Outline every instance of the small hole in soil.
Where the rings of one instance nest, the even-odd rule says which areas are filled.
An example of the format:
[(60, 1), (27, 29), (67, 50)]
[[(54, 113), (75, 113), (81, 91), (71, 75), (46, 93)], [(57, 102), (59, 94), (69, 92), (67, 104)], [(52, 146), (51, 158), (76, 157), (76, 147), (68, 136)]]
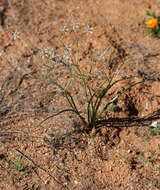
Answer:
[(131, 165), (131, 169), (134, 170), (136, 169), (136, 165), (139, 163), (134, 159), (132, 159), (130, 165)]
[(133, 103), (134, 102), (130, 102), (128, 105), (128, 109), (130, 117), (132, 115), (133, 116), (137, 116), (138, 115), (138, 111)]
[(137, 116), (138, 115), (138, 111), (133, 101), (132, 102), (132, 98), (131, 98), (127, 95), (126, 94), (126, 98), (125, 102), (127, 106), (127, 111), (129, 112), (128, 115), (131, 116)]
[(0, 154), (0, 160), (4, 159), (5, 157), (5, 155), (4, 154)]
[(68, 175), (63, 176), (65, 177), (66, 181), (70, 182), (70, 179)]

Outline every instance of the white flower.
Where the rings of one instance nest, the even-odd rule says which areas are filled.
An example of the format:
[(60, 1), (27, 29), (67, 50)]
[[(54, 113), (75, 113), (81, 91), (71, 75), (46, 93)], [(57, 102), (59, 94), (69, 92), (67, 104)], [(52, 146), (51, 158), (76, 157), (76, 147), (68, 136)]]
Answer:
[(79, 28), (79, 23), (74, 21), (73, 19), (71, 22), (71, 26), (74, 32), (75, 31), (77, 31), (75, 30)]
[(88, 35), (93, 33), (93, 28), (92, 28), (89, 26), (88, 26), (84, 29), (84, 33), (86, 33)]
[(158, 123), (159, 122), (155, 121), (150, 125), (148, 126), (156, 128), (158, 125)]

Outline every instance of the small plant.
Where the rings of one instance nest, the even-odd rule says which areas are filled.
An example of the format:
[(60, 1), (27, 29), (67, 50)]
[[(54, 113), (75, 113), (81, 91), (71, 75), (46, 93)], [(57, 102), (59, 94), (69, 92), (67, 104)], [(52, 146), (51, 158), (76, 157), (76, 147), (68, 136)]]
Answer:
[[(155, 12), (152, 12), (152, 13), (148, 10), (147, 12), (146, 10), (146, 15), (147, 15), (151, 17), (151, 19), (146, 22), (146, 26), (149, 31), (151, 37), (158, 38), (160, 38), (160, 16), (157, 16)], [(148, 1), (147, 6), (150, 10), (151, 8), (151, 3), (149, 2)]]
[(150, 134), (155, 136), (156, 135), (160, 134), (160, 123), (159, 125), (157, 121), (156, 121), (154, 122), (150, 125), (149, 126), (150, 130)]
[[(103, 100), (105, 96), (113, 86), (122, 81), (133, 78), (134, 77), (125, 77), (114, 81), (115, 74), (109, 79), (104, 83), (106, 83), (105, 87), (103, 87), (100, 91), (99, 89), (94, 91), (87, 85), (87, 81), (89, 74), (87, 75), (82, 74), (80, 69), (78, 63), (77, 64), (73, 64), (70, 68), (71, 73), (71, 78), (67, 83), (65, 87), (63, 87), (55, 81), (52, 80), (49, 74), (48, 74), (46, 83), (47, 82), (48, 84), (52, 84), (56, 86), (62, 91), (65, 98), (70, 108), (61, 110), (57, 113), (50, 116), (43, 120), (40, 124), (52, 117), (53, 117), (65, 112), (72, 112), (76, 114), (82, 122), (84, 126), (86, 131), (90, 131), (97, 125), (99, 120), (101, 119), (104, 112), (108, 109), (113, 111), (117, 111), (118, 107), (112, 107), (113, 103), (117, 101), (119, 97), (137, 85), (143, 83), (148, 80), (150, 78), (146, 78), (138, 82), (132, 84), (128, 87), (126, 87), (123, 91), (118, 93), (115, 97), (108, 101), (105, 106), (104, 105), (102, 109), (102, 100)], [(83, 88), (84, 94), (87, 104), (86, 111), (87, 109), (87, 115), (86, 117), (82, 116), (82, 114), (80, 110), (78, 110), (78, 109), (73, 96), (72, 95), (68, 90), (69, 87), (76, 78), (80, 79)]]
[[(117, 106), (113, 106), (117, 101), (121, 95), (122, 95), (133, 88), (135, 86), (151, 79), (148, 77), (133, 83), (129, 86), (123, 89), (123, 91), (117, 93), (113, 99), (113, 97), (111, 98), (104, 104), (103, 100), (112, 88), (114, 86), (119, 83), (123, 81), (129, 80), (136, 77), (137, 76), (123, 77), (122, 78), (115, 80), (115, 78), (120, 68), (116, 68), (116, 69), (110, 77), (106, 76), (106, 79), (95, 89), (93, 89), (90, 85), (90, 81), (92, 77), (92, 73), (93, 65), (92, 63), (88, 72), (84, 74), (84, 73), (80, 67), (79, 58), (80, 57), (79, 52), (79, 48), (78, 46), (77, 57), (73, 59), (68, 49), (62, 41), (61, 42), (63, 46), (63, 47), (67, 53), (67, 56), (70, 57), (69, 61), (65, 63), (65, 65), (68, 69), (70, 74), (68, 81), (66, 81), (66, 85), (64, 85), (64, 87), (57, 82), (53, 80), (52, 81), (52, 76), (50, 74), (51, 70), (49, 65), (43, 65), (46, 69), (46, 74), (45, 78), (28, 74), (30, 76), (35, 79), (44, 81), (45, 82), (49, 85), (51, 84), (55, 86), (60, 89), (60, 90), (63, 94), (68, 104), (69, 108), (64, 109), (44, 119), (40, 124), (52, 117), (53, 117), (65, 112), (72, 112), (76, 114), (78, 116), (82, 123), (84, 127), (85, 131), (89, 132), (90, 131), (98, 124), (104, 113), (107, 109), (114, 111), (117, 111), (118, 107)], [(71, 85), (77, 80), (78, 80), (79, 85), (80, 83), (83, 90), (83, 93), (84, 97), (80, 96), (78, 97), (84, 99), (85, 97), (86, 105), (86, 114), (81, 112), (75, 102), (75, 98), (73, 94), (71, 94), (69, 90)]]
[(27, 166), (23, 163), (18, 155), (16, 157), (16, 161), (15, 158), (13, 158), (10, 160), (8, 160), (9, 166), (12, 171), (10, 171), (10, 178), (9, 176), (8, 180), (15, 181), (19, 181), (23, 178), (27, 177), (28, 175), (28, 171)]
[(120, 108), (116, 105), (113, 104), (109, 106), (108, 109), (109, 111), (116, 112), (120, 111)]
[(24, 171), (25, 169), (25, 167), (21, 161), (22, 160), (17, 160), (16, 162), (10, 165), (10, 168), (18, 171)]

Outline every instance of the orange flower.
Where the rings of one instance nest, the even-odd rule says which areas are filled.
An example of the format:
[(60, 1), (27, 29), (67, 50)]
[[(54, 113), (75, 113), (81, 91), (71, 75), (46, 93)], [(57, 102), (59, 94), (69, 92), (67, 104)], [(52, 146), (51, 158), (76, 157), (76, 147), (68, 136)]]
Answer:
[(151, 4), (148, 0), (147, 5), (147, 6), (150, 10), (151, 7)]
[(146, 27), (149, 28), (155, 28), (156, 27), (158, 23), (158, 19), (154, 18), (146, 22)]

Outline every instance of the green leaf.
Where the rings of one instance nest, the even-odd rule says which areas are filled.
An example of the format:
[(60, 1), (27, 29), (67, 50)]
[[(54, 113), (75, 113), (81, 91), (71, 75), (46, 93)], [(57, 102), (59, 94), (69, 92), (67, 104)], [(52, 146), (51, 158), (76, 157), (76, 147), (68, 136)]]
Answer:
[(151, 13), (148, 11), (146, 11), (146, 15), (151, 16)]
[(11, 169), (16, 169), (14, 170), (20, 171), (24, 170), (25, 167), (24, 166), (20, 160), (18, 161), (16, 161), (16, 163), (10, 165)]
[(160, 30), (157, 35), (158, 38), (160, 38)]
[(77, 114), (85, 126), (87, 125), (84, 118), (82, 117), (78, 111), (79, 110), (71, 109), (64, 109), (62, 110), (57, 113), (51, 115), (47, 117), (42, 121), (38, 124), (40, 125), (46, 121), (47, 120), (60, 114), (66, 112), (73, 112)]
[(117, 112), (119, 109), (120, 108), (116, 105), (113, 104), (109, 106), (108, 109), (113, 112)]
[(158, 128), (152, 128), (150, 132), (150, 134), (154, 136), (159, 134), (160, 132), (160, 128), (156, 127)]
[(156, 13), (154, 12), (152, 12), (152, 17), (155, 18), (156, 18)]

